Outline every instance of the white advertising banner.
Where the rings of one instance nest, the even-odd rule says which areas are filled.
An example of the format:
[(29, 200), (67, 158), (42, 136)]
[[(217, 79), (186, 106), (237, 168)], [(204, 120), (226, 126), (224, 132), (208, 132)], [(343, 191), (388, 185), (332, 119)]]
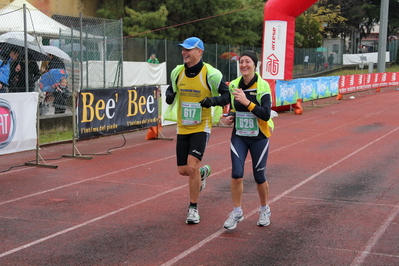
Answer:
[(264, 29), (264, 33), (262, 65), (262, 79), (284, 79), (286, 52), (287, 30), (287, 21), (265, 21)]
[[(145, 62), (125, 62), (123, 64), (123, 87), (128, 87), (160, 85), (165, 85), (167, 82), (167, 75), (166, 62), (158, 64), (152, 64)], [(115, 86), (115, 77), (117, 77), (119, 62), (115, 61), (107, 61), (105, 66), (106, 72), (104, 69), (104, 62), (100, 61), (89, 61), (87, 66), (85, 61), (83, 64), (83, 86), (85, 87), (87, 82), (90, 89), (100, 88), (104, 88), (104, 73), (105, 71), (105, 79), (106, 87), (111, 87)], [(81, 73), (75, 71), (75, 76)], [(89, 75), (89, 80), (87, 81), (87, 72)], [(80, 82), (80, 75), (79, 79)]]
[[(363, 64), (367, 64), (370, 62), (374, 63), (378, 63), (378, 54), (376, 51), (375, 53), (371, 53), (353, 54), (343, 54), (343, 65)], [(390, 53), (391, 52), (387, 51), (385, 57), (385, 62), (390, 62)]]
[(25, 92), (23, 93), (0, 93), (0, 155), (28, 150), (32, 150), (36, 148), (37, 134), (37, 118), (38, 92)]

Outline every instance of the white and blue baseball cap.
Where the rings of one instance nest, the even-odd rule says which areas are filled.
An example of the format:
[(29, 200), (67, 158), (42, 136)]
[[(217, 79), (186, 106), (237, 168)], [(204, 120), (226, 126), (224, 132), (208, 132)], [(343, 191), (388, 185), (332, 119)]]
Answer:
[(204, 51), (204, 45), (201, 39), (200, 39), (196, 37), (189, 37), (191, 38), (187, 38), (182, 44), (178, 44), (181, 46), (187, 49), (191, 49), (198, 48)]

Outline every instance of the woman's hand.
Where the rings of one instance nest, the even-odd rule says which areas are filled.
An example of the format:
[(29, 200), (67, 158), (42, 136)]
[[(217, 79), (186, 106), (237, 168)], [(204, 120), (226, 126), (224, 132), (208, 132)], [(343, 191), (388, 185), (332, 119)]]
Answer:
[(236, 100), (245, 106), (247, 106), (251, 103), (250, 102), (247, 98), (243, 90), (239, 88), (235, 88), (233, 93), (232, 93)]
[(234, 122), (234, 116), (230, 115), (226, 117), (224, 117), (224, 123), (229, 126), (231, 126)]

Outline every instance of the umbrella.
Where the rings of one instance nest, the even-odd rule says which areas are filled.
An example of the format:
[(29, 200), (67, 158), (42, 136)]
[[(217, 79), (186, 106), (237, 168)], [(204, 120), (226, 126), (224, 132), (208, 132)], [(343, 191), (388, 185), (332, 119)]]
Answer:
[(62, 45), (60, 46), (61, 50), (63, 50), (65, 52), (80, 52), (81, 50), (84, 51), (86, 50), (86, 47), (82, 46), (78, 43), (71, 43), (73, 44), (69, 43), (71, 44)]
[(319, 47), (314, 50), (317, 52), (322, 52), (327, 51), (327, 49), (323, 47)]
[(53, 55), (61, 59), (63, 59), (69, 62), (71, 62), (71, 58), (70, 57), (67, 53), (63, 51), (59, 48), (54, 46), (41, 46), (42, 49), (45, 53)]
[(221, 59), (232, 59), (234, 57), (238, 57), (238, 55), (233, 52), (225, 52), (218, 57)]
[(44, 92), (49, 92), (53, 91), (55, 86), (59, 83), (62, 78), (67, 78), (68, 74), (65, 69), (51, 69), (46, 73), (42, 75), (39, 84), (40, 89)]
[[(15, 38), (9, 38), (0, 43), (0, 49), (9, 51), (11, 49), (15, 49), (19, 51), (21, 57), (22, 56), (24, 52), (25, 43), (24, 40), (19, 39)], [(47, 61), (51, 60), (49, 58), (44, 51), (43, 52), (39, 45), (35, 45), (29, 42), (27, 42), (28, 54), (30, 60), (39, 61)]]
[[(5, 42), (9, 39), (17, 39), (24, 40), (25, 36), (24, 37), (24, 32), (6, 32), (8, 33), (1, 34), (0, 37), (0, 42)], [(29, 34), (27, 34), (27, 41), (33, 44), (35, 44), (36, 39), (31, 35)]]

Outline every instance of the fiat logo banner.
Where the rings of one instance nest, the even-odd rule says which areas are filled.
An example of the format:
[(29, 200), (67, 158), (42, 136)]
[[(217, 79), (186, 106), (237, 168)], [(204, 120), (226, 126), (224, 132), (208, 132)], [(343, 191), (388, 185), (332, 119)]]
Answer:
[(12, 141), (16, 131), (16, 124), (15, 113), (14, 113), (10, 104), (7, 100), (3, 99), (0, 98), (0, 149), (1, 149), (7, 146)]

